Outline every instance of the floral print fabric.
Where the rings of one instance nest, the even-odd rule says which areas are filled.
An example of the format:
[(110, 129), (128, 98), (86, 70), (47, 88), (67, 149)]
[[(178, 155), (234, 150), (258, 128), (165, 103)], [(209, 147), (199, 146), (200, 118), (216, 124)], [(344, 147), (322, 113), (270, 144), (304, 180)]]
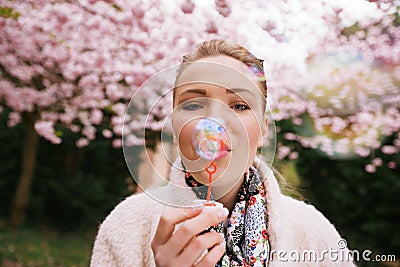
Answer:
[[(224, 233), (226, 241), (226, 252), (219, 262), (216, 266), (220, 267), (229, 266), (254, 266), (256, 267), (268, 265), (270, 247), (267, 228), (268, 216), (265, 194), (265, 190), (256, 169), (251, 166), (249, 170), (245, 175), (243, 184), (238, 194), (237, 199), (226, 227), (224, 226), (223, 222), (212, 228), (218, 232)], [(206, 199), (207, 188), (195, 180), (189, 173), (185, 171), (186, 182), (192, 189), (199, 199)]]

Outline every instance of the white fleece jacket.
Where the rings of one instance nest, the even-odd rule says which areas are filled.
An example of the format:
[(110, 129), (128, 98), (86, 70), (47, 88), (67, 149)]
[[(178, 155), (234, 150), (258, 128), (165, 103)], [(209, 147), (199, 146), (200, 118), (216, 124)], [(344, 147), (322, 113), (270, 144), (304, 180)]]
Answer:
[[(280, 266), (354, 266), (352, 259), (348, 260), (348, 248), (342, 248), (343, 241), (333, 225), (318, 211), (312, 206), (284, 195), (280, 191), (277, 181), (272, 172), (263, 162), (257, 159), (254, 164), (260, 173), (260, 177), (264, 177), (264, 185), (266, 189), (267, 206), (269, 215), (268, 230), (271, 248), (269, 267)], [(123, 201), (112, 211), (101, 225), (96, 238), (91, 259), (91, 267), (103, 267), (114, 266), (124, 267), (155, 266), (151, 244), (159, 219), (167, 206), (155, 200), (146, 193), (141, 193), (127, 198)], [(189, 190), (181, 192), (176, 192), (176, 186), (173, 191), (168, 185), (152, 191), (152, 196), (170, 194), (171, 198), (177, 198), (194, 197), (186, 195)], [(170, 177), (171, 183), (185, 186), (184, 173), (172, 167)]]

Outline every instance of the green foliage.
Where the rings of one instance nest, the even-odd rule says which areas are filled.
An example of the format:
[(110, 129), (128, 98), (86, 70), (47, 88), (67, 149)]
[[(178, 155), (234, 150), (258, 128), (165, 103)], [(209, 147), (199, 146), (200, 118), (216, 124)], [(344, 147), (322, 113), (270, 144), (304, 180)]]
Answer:
[(88, 234), (80, 235), (63, 234), (47, 230), (21, 229), (17, 231), (0, 228), (0, 266), (39, 266), (43, 267), (58, 266), (88, 266), (91, 254), (92, 242), (87, 241), (93, 240), (93, 236)]
[(350, 26), (347, 27), (342, 30), (341, 34), (347, 37), (348, 37), (355, 34), (357, 31), (361, 30), (361, 29), (358, 22), (356, 22)]
[(119, 12), (122, 12), (123, 10), (121, 7), (116, 4), (114, 4), (111, 6)]
[[(73, 142), (75, 137), (70, 133), (63, 131), (65, 141), (60, 145), (53, 145), (41, 138), (39, 144), (36, 165), (27, 213), (27, 224), (39, 224), (46, 223), (65, 230), (97, 226), (115, 205), (128, 195), (127, 180), (131, 179), (123, 157), (122, 149), (114, 149), (111, 145), (111, 141), (100, 137), (87, 148), (81, 149), (76, 148)], [(24, 133), (24, 128), (20, 125), (14, 128), (7, 128), (6, 124), (7, 112), (1, 115), (0, 132), (0, 159), (1, 163), (0, 174), (0, 218), (7, 218), (10, 214), (10, 207), (15, 193), (20, 172), (22, 148)]]
[[(338, 160), (330, 159), (313, 150), (303, 150), (297, 164), (297, 168), (303, 182), (301, 186), (305, 191), (306, 199), (317, 207), (330, 220), (349, 243), (351, 248), (360, 250), (369, 249), (375, 253), (386, 254), (396, 254), (398, 259), (400, 255), (400, 233), (397, 228), (400, 220), (400, 183), (399, 174), (400, 168), (390, 169), (385, 166), (378, 168), (376, 173), (371, 174), (364, 172), (365, 165), (369, 163), (367, 159), (357, 158), (346, 160)], [(390, 157), (400, 164), (400, 155)], [(384, 162), (389, 162), (389, 156), (381, 155)]]
[[(369, 174), (365, 170), (365, 166), (370, 163), (370, 159), (358, 157), (346, 159), (336, 159), (327, 157), (324, 153), (317, 149), (304, 149), (295, 141), (288, 141), (283, 138), (283, 134), (287, 132), (300, 132), (304, 135), (304, 129), (287, 120), (276, 122), (280, 130), (277, 137), (279, 142), (299, 152), (299, 158), (294, 161), (301, 182), (298, 186), (298, 190), (307, 202), (311, 203), (319, 210), (333, 223), (340, 233), (348, 242), (350, 248), (360, 250), (369, 249), (375, 254), (395, 254), (399, 259), (400, 255), (400, 233), (397, 228), (400, 220), (400, 155), (386, 155), (377, 150), (371, 154), (382, 159), (383, 165), (377, 168), (376, 173)], [(397, 169), (389, 169), (386, 164), (391, 160), (397, 163)], [(396, 134), (386, 140), (387, 144), (391, 144)], [(364, 262), (360, 262), (357, 266), (363, 266)]]
[(0, 217), (8, 217), (9, 213), (9, 208), (15, 193), (15, 189), (18, 181), (19, 171), (22, 161), (22, 148), (24, 133), (24, 128), (20, 125), (13, 128), (8, 128), (6, 124), (6, 119), (8, 115), (8, 111), (0, 115), (0, 179)]
[(0, 6), (0, 17), (9, 18), (11, 18), (17, 20), (20, 15), (21, 14), (13, 10), (13, 8), (5, 7)]
[[(337, 228), (340, 233), (348, 242), (351, 249), (369, 249), (375, 253), (400, 255), (400, 235), (397, 224), (400, 220), (400, 182), (399, 177), (400, 155), (384, 155), (375, 150), (375, 156), (381, 157), (384, 165), (373, 174), (366, 173), (364, 168), (370, 159), (357, 158), (342, 160), (328, 158), (318, 150), (303, 149), (297, 142), (284, 140), (282, 133), (303, 131), (289, 121), (281, 121), (276, 124), (280, 130), (277, 140), (299, 152), (299, 159), (291, 162), (280, 162), (278, 168), (283, 175), (290, 177), (289, 185), (298, 186), (298, 190), (305, 199), (317, 207)], [(64, 142), (57, 147), (42, 139), (40, 141), (34, 180), (28, 210), (28, 224), (48, 224), (58, 229), (71, 230), (96, 227), (116, 204), (129, 194), (126, 183), (130, 176), (121, 149), (113, 149), (109, 140), (100, 137), (87, 148), (77, 149), (73, 143), (77, 136), (67, 131), (63, 131)], [(0, 158), (1, 162), (0, 175), (0, 218), (7, 218), (20, 171), (22, 145), (24, 134), (23, 126), (8, 128), (5, 122), (8, 115), (5, 111), (0, 117)], [(385, 164), (390, 161), (397, 161), (397, 169), (388, 169)], [(393, 140), (387, 140), (388, 144)]]

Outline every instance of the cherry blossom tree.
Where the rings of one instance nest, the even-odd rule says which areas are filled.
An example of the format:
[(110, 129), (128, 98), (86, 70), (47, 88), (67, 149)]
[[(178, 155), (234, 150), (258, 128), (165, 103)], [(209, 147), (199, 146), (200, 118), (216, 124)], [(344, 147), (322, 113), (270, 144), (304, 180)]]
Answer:
[[(227, 31), (227, 26), (215, 27), (223, 17), (220, 13), (227, 15), (228, 6), (218, 0), (218, 9), (196, 8), (191, 15), (182, 3), (172, 3), (165, 1), (13, 1), (2, 4), (0, 48), (0, 109), (10, 109), (8, 124), (11, 127), (23, 122), (26, 130), (21, 176), (13, 206), (11, 220), (14, 225), (23, 221), (23, 214), (28, 198), (35, 162), (35, 156), (39, 135), (55, 144), (61, 144), (64, 131), (71, 131), (82, 135), (76, 142), (77, 147), (86, 146), (100, 134), (107, 138), (114, 138), (113, 146), (120, 147), (123, 121), (126, 104), (139, 85), (156, 72), (173, 64), (177, 64), (182, 53), (200, 41), (206, 39), (220, 37), (237, 36), (233, 30)], [(106, 129), (101, 133), (97, 133), (98, 125), (108, 121)], [(185, 26), (178, 29), (177, 25)]]
[[(400, 140), (397, 134), (400, 129), (400, 107), (399, 68), (400, 64), (399, 19), (399, 1), (354, 1), (350, 4), (344, 1), (314, 1), (302, 2), (289, 0), (264, 3), (260, 1), (241, 3), (244, 14), (252, 14), (249, 25), (259, 25), (253, 29), (246, 23), (248, 46), (266, 61), (266, 70), (270, 94), (269, 99), (274, 117), (277, 122), (291, 121), (297, 130), (293, 132), (279, 132), (278, 126), (278, 135), (289, 141), (295, 141), (305, 148), (318, 149), (332, 158), (370, 157), (372, 163), (365, 167), (367, 172), (375, 170), (381, 160), (370, 153), (381, 148), (384, 154), (394, 154), (400, 151)], [(286, 158), (293, 159), (299, 156), (298, 151), (279, 143), (277, 155), (281, 159)], [(394, 136), (393, 144), (383, 145), (387, 137)], [(396, 168), (396, 162), (388, 162), (387, 168)], [(261, 34), (262, 29), (268, 34)]]
[[(346, 1), (298, 1), (294, 0), (276, 1), (176, 0), (98, 1), (94, 0), (32, 1), (9, 1), (0, 5), (0, 110), (9, 110), (8, 126), (12, 127), (20, 123), (25, 124), (26, 132), (21, 175), (13, 207), (12, 221), (15, 225), (22, 221), (33, 173), (38, 135), (56, 145), (61, 143), (67, 130), (81, 135), (75, 142), (78, 147), (86, 146), (99, 135), (112, 139), (114, 147), (120, 147), (123, 128), (123, 118), (127, 104), (140, 85), (158, 71), (178, 63), (181, 56), (197, 43), (212, 38), (223, 38), (239, 42), (265, 60), (269, 91), (269, 100), (274, 117), (278, 121), (291, 120), (295, 125), (311, 127), (315, 133), (311, 137), (301, 132), (281, 133), (287, 140), (295, 140), (305, 147), (318, 148), (331, 156), (354, 154), (367, 157), (372, 149), (380, 148), (384, 137), (399, 132), (399, 40), (398, 17), (399, 1), (382, 1), (370, 2), (363, 0), (352, 1), (351, 5)], [(159, 131), (165, 117), (171, 107), (165, 98), (149, 117), (146, 123), (151, 131)], [(299, 153), (283, 145), (278, 145), (278, 156), (295, 158)], [(382, 146), (383, 153), (397, 153), (400, 148), (400, 136), (393, 144)], [(162, 92), (156, 88), (142, 97), (151, 101), (159, 98)], [(370, 172), (379, 160), (372, 161), (366, 170)], [(144, 125), (140, 121), (134, 125)], [(135, 142), (143, 142), (139, 137)], [(103, 130), (99, 134), (100, 124)]]
[[(290, 113), (283, 108), (283, 116), (289, 116), (295, 124), (302, 125), (309, 131), (306, 136), (301, 130), (296, 133), (284, 133), (288, 140), (297, 140), (303, 147), (323, 150), (327, 155), (338, 158), (359, 156), (364, 157), (371, 157), (371, 163), (365, 167), (367, 172), (374, 172), (376, 168), (382, 166), (380, 159), (371, 154), (373, 150), (380, 149), (385, 154), (394, 154), (400, 151), (400, 109), (399, 67), (400, 63), (399, 26), (398, 19), (399, 1), (386, 2), (382, 1), (378, 4), (365, 2), (364, 16), (357, 18), (351, 18), (345, 11), (344, 7), (332, 9), (334, 15), (324, 19), (334, 25), (331, 32), (335, 33), (320, 39), (321, 43), (308, 53), (306, 72), (301, 75), (301, 81), (296, 81), (297, 87), (290, 91), (295, 92), (288, 102), (297, 102), (299, 109), (292, 109), (297, 105), (291, 105)], [(382, 146), (386, 138), (395, 135), (392, 144)], [(280, 145), (284, 152), (280, 153), (282, 157), (289, 156), (291, 151)], [(386, 166), (392, 169), (396, 168), (396, 162), (389, 161)], [(313, 136), (309, 134), (310, 128), (314, 131)], [(305, 113), (308, 121), (303, 121)], [(284, 104), (278, 99), (279, 106)], [(288, 93), (282, 96), (287, 97)]]

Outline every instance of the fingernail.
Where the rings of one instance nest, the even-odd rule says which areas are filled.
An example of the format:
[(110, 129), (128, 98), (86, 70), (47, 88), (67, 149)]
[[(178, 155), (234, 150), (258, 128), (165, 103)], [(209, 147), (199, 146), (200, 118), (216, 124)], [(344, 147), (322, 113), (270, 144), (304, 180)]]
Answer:
[(221, 208), (223, 209), (219, 209), (217, 212), (217, 216), (222, 219), (222, 218), (226, 218), (228, 216), (229, 212), (227, 208)]

